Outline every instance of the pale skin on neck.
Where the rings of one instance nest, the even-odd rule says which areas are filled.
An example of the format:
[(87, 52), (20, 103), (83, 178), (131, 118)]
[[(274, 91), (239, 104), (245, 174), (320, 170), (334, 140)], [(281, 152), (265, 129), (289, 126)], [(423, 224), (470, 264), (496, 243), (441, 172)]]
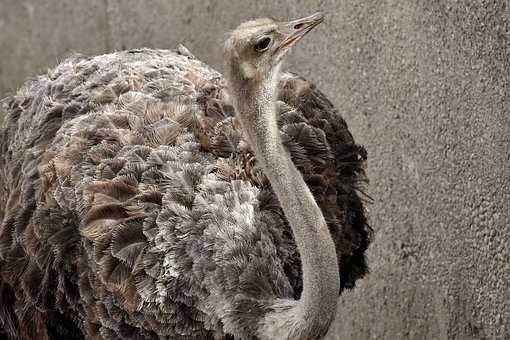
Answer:
[(273, 312), (269, 313), (261, 320), (257, 336), (262, 339), (313, 339), (325, 334), (335, 315), (340, 284), (338, 263), (335, 246), (322, 213), (309, 189), (284, 148), (277, 125), (276, 103), (280, 64), (276, 65), (265, 77), (259, 75), (252, 77), (239, 76), (239, 65), (226, 63), (228, 79), (237, 115), (259, 163), (267, 176), (291, 227), (301, 257), (303, 277), (303, 291), (299, 301), (287, 300), (275, 301), (272, 306)]

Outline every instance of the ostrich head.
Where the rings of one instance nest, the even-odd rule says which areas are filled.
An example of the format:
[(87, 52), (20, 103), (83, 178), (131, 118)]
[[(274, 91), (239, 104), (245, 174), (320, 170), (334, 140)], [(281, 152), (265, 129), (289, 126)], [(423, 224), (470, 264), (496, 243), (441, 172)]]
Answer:
[(323, 21), (323, 17), (322, 13), (317, 13), (310, 16), (288, 22), (278, 22), (268, 18), (254, 20), (243, 23), (231, 33), (225, 44), (225, 69), (226, 75), (233, 88), (237, 88), (275, 78), (282, 60), (285, 55), (293, 45), (316, 26)]
[[(238, 117), (244, 128), (245, 135), (253, 148), (258, 148), (261, 138), (254, 135), (256, 129), (270, 128), (271, 131), (265, 131), (271, 136), (278, 135), (275, 123), (264, 124), (258, 123), (260, 119), (273, 120), (274, 116), (274, 105), (276, 101), (276, 93), (279, 77), (280, 66), (284, 57), (291, 47), (315, 27), (322, 22), (324, 17), (322, 13), (318, 12), (310, 16), (287, 22), (279, 22), (266, 18), (249, 21), (242, 24), (231, 32), (225, 43), (224, 52), (224, 72)], [(259, 157), (264, 157), (265, 152), (259, 149)]]

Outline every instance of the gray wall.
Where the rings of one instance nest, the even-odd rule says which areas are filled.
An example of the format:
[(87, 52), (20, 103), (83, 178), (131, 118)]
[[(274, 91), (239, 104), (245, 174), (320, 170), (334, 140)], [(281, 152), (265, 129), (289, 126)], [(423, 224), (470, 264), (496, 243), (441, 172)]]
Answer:
[(372, 272), (357, 289), (341, 297), (336, 322), (331, 332), (331, 339), (510, 339), (510, 211), (510, 6), (507, 1), (373, 1), (367, 0), (345, 1), (254, 1), (88, 0), (36, 1), (0, 0), (0, 98), (12, 93), (26, 77), (43, 71), (71, 51), (93, 54), (141, 46), (172, 48), (182, 41), (195, 55), (219, 69), (221, 64), (221, 43), (224, 33), (246, 18), (268, 15), (284, 18), (311, 13), (318, 9), (327, 13), (327, 22), (299, 45), (287, 66), (314, 80), (342, 112), (358, 142), (366, 145), (369, 155), (370, 193), (375, 202), (370, 207), (371, 222), (376, 232), (369, 256)]

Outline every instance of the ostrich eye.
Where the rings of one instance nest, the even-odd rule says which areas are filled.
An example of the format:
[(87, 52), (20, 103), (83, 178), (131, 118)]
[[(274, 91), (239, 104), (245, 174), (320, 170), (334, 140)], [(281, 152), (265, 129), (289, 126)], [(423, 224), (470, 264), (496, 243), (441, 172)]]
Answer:
[(271, 42), (271, 38), (267, 37), (260, 39), (255, 45), (254, 47), (256, 51), (261, 52), (265, 51), (269, 46)]

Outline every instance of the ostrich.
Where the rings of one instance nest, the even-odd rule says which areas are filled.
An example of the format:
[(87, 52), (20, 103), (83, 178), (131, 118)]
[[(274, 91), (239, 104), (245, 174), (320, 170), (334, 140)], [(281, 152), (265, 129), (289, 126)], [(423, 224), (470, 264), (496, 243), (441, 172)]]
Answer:
[(355, 143), (343, 120), (325, 96), (304, 78), (280, 71), (282, 60), (291, 47), (324, 18), (321, 13), (284, 23), (265, 18), (246, 22), (232, 32), (225, 43), (225, 78), (201, 62), (182, 46), (176, 51), (137, 49), (89, 58), (77, 55), (68, 58), (51, 71), (26, 83), (7, 103), (7, 114), (0, 136), (0, 327), (5, 336), (15, 339), (103, 339), (314, 339), (324, 337), (335, 315), (337, 296), (367, 272), (364, 255), (369, 243), (371, 230), (364, 215), (361, 186), (364, 181), (365, 150)]

